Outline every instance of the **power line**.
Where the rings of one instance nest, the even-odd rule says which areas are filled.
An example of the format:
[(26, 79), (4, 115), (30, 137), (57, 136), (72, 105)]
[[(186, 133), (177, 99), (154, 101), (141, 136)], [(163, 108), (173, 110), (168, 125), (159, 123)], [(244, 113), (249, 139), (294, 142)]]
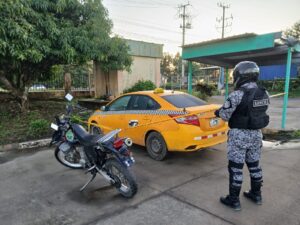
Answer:
[[(145, 3), (147, 2), (130, 1), (115, 0), (115, 3), (111, 1), (109, 2), (105, 2), (108, 4), (116, 5), (124, 7), (142, 8), (152, 8), (169, 7), (176, 7), (173, 5), (167, 4), (156, 2), (151, 2), (151, 4)], [(116, 2), (117, 1), (119, 1), (120, 2)]]
[(222, 38), (224, 38), (225, 30), (227, 28), (232, 26), (232, 22), (233, 18), (232, 13), (231, 16), (226, 18), (225, 15), (225, 10), (231, 7), (229, 6), (231, 5), (226, 5), (223, 3), (217, 3), (218, 7), (221, 7), (223, 11), (223, 16), (222, 14), (221, 18), (216, 18), (216, 21), (219, 23), (223, 22), (222, 23), (222, 27), (216, 27), (217, 29), (222, 28)]
[[(165, 32), (180, 34), (181, 32), (179, 31), (168, 29), (162, 26), (160, 26), (157, 24), (154, 25), (152, 22), (152, 25), (147, 22), (142, 23), (140, 19), (139, 22), (123, 18), (113, 18), (113, 21), (119, 21), (121, 23), (131, 24), (132, 25), (141, 27), (146, 28), (158, 30)], [(200, 36), (196, 34), (187, 33), (189, 34), (186, 35), (198, 38)]]
[[(115, 29), (116, 32), (113, 33), (118, 34), (119, 32), (125, 34), (129, 35), (131, 34), (139, 36), (142, 36), (148, 38), (154, 39), (162, 41), (166, 41), (171, 42), (175, 44), (178, 44), (179, 46), (179, 42), (175, 40), (167, 39), (166, 39), (163, 37), (159, 38), (161, 37), (150, 36), (152, 35), (147, 35), (139, 33), (133, 32), (126, 30), (118, 28)], [(118, 33), (116, 33), (117, 31)]]

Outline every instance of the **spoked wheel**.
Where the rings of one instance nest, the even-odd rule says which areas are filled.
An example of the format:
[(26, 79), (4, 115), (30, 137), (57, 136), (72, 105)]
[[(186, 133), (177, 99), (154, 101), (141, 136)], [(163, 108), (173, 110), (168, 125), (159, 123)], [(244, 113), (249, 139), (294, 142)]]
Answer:
[(149, 134), (146, 140), (146, 145), (147, 151), (150, 157), (156, 160), (160, 161), (165, 159), (168, 153), (167, 147), (162, 135), (157, 132), (153, 132)]
[(135, 180), (129, 170), (122, 165), (117, 161), (114, 159), (110, 159), (105, 163), (105, 167), (110, 176), (112, 177), (115, 182), (115, 184), (114, 184), (116, 188), (120, 193), (123, 197), (130, 198), (134, 196), (137, 192), (137, 185)]
[(81, 164), (80, 163), (80, 158), (81, 160), (80, 154), (76, 149), (74, 146), (70, 152), (66, 154), (64, 153), (57, 147), (55, 151), (55, 156), (58, 161), (63, 165), (70, 168), (77, 169), (81, 169), (83, 168)]

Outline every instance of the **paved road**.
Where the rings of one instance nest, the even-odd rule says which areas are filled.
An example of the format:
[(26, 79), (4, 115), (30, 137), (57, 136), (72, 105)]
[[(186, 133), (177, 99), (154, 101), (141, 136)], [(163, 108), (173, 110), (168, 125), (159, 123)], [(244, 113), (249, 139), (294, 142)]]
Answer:
[[(124, 199), (102, 179), (98, 178), (82, 194), (78, 190), (88, 178), (79, 170), (73, 170), (63, 167), (54, 159), (53, 151), (48, 149), (34, 153), (0, 153), (0, 225), (48, 225), (87, 224), (116, 225), (159, 224), (188, 225), (249, 224), (279, 224), (300, 224), (300, 176), (300, 150), (289, 149), (283, 150), (276, 150), (264, 149), (262, 160), (265, 178), (263, 190), (264, 202), (263, 206), (256, 206), (241, 196), (242, 212), (235, 212), (225, 207), (219, 203), (219, 196), (227, 192), (228, 186), (227, 176), (226, 153), (222, 144), (213, 148), (189, 154), (172, 154), (166, 161), (158, 162), (150, 159), (143, 148), (135, 147), (134, 151), (137, 162), (134, 169), (139, 185), (139, 191), (133, 199)], [(247, 189), (249, 184), (248, 173), (245, 168), (245, 182), (242, 189)]]

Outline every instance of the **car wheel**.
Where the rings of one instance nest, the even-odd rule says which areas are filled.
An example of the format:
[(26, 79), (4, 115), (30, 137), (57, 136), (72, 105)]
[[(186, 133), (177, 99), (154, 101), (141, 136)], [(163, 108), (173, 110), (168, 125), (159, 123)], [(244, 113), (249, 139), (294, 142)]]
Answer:
[(151, 132), (147, 137), (146, 141), (146, 145), (147, 151), (150, 157), (156, 160), (160, 161), (165, 159), (168, 153), (167, 147), (162, 135), (157, 132)]
[(103, 136), (104, 135), (103, 132), (100, 127), (93, 125), (91, 125), (90, 128), (90, 133), (94, 135), (99, 135)]

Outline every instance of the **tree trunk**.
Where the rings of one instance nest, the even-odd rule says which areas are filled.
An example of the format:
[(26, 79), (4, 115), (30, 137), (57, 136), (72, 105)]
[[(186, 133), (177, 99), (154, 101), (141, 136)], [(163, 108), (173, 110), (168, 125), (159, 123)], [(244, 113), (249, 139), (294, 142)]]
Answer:
[(20, 92), (20, 95), (18, 97), (19, 101), (19, 105), (21, 113), (25, 113), (27, 112), (29, 108), (29, 104), (28, 97), (29, 87), (26, 87), (25, 85), (25, 89), (23, 93)]
[[(28, 111), (29, 105), (28, 98), (29, 86), (29, 82), (25, 82), (21, 81), (20, 83), (21, 85), (21, 82), (23, 87), (15, 88), (11, 82), (3, 75), (0, 74), (0, 82), (4, 84), (7, 90), (10, 91), (10, 95), (12, 95), (15, 99), (17, 102), (20, 112), (25, 113)], [(20, 76), (20, 79), (23, 79), (23, 76)]]
[(67, 94), (71, 92), (72, 81), (71, 74), (68, 72), (67, 71), (64, 75), (64, 84), (65, 94)]

